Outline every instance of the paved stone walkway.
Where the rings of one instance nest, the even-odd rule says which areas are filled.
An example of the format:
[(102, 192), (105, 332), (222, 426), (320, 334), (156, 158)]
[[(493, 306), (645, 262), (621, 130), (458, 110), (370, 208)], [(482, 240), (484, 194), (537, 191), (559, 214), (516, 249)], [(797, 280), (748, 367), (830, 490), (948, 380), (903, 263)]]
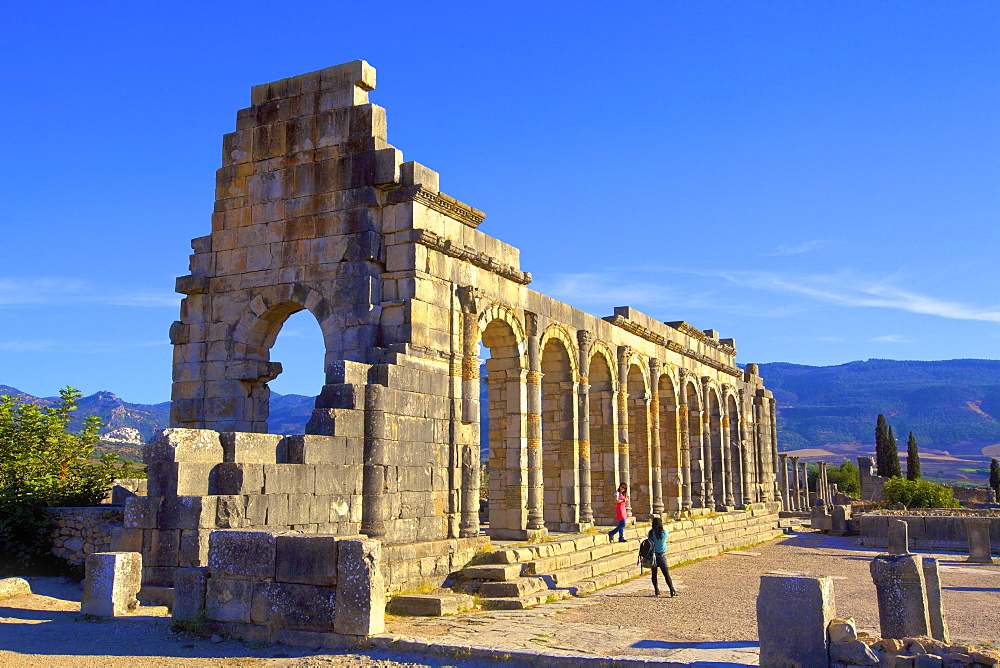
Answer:
[[(647, 665), (758, 666), (759, 647), (756, 634), (755, 602), (761, 572), (783, 572), (833, 576), (838, 613), (855, 617), (861, 627), (877, 633), (877, 603), (867, 564), (879, 550), (857, 546), (856, 539), (826, 536), (806, 531), (670, 571), (681, 596), (653, 598), (649, 575), (583, 597), (547, 604), (526, 611), (479, 611), (443, 618), (391, 618), (388, 629), (396, 636), (408, 639), (401, 647), (440, 649), (448, 647), (513, 654), (522, 662), (568, 665), (611, 660), (617, 664)], [(963, 554), (941, 554), (945, 607), (953, 637), (989, 642), (1000, 642), (1000, 566), (965, 565)]]

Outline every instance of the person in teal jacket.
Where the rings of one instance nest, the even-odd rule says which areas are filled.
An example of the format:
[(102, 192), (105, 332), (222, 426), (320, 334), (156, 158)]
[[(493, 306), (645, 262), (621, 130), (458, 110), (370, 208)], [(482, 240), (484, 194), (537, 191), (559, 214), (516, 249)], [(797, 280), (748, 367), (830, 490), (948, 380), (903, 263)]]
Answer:
[(652, 582), (654, 590), (654, 595), (659, 596), (659, 589), (657, 579), (657, 573), (658, 569), (662, 571), (664, 578), (669, 589), (671, 597), (675, 597), (678, 595), (669, 573), (666, 561), (668, 531), (664, 527), (661, 518), (657, 516), (652, 518), (652, 528), (647, 535), (653, 545), (654, 561), (652, 572)]

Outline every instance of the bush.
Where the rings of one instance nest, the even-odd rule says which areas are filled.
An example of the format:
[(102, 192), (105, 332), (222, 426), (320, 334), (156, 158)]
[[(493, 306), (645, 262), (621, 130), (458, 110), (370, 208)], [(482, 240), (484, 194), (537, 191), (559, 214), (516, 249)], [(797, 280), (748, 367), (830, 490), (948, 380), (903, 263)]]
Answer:
[(24, 566), (50, 549), (51, 520), (47, 508), (58, 506), (89, 506), (99, 504), (110, 488), (113, 479), (132, 472), (127, 466), (124, 471), (116, 454), (104, 454), (98, 462), (89, 461), (98, 442), (101, 423), (95, 416), (86, 417), (81, 432), (70, 433), (68, 427), (81, 393), (70, 387), (60, 391), (60, 400), (53, 405), (45, 408), (7, 396), (0, 396), (0, 562)]
[(882, 497), (883, 503), (889, 504), (902, 503), (908, 508), (955, 508), (960, 506), (959, 502), (954, 498), (952, 490), (946, 486), (923, 480), (910, 481), (903, 478), (893, 478), (886, 481), (883, 488)]
[(838, 485), (838, 490), (849, 496), (859, 498), (861, 494), (860, 481), (860, 473), (858, 468), (854, 463), (849, 460), (845, 460), (840, 466), (830, 466), (827, 470), (827, 476), (829, 483)]

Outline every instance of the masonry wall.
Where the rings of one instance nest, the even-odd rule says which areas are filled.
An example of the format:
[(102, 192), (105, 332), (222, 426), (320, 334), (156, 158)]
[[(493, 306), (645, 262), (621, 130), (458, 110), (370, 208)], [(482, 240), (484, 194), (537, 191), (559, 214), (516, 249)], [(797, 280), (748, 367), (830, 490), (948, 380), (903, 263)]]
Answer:
[(122, 529), (124, 512), (122, 507), (58, 507), (49, 509), (53, 525), (51, 537), (53, 542), (52, 553), (74, 565), (82, 565), (90, 553), (109, 551), (113, 538)]
[[(306, 309), (316, 317), (325, 338), (325, 382), (306, 432), (343, 439), (361, 469), (360, 516), (349, 515), (363, 533), (391, 545), (476, 537), (479, 533), (479, 345), (489, 350), (490, 480), (489, 533), (496, 538), (531, 539), (551, 530), (583, 530), (610, 519), (612, 490), (620, 481), (633, 484), (632, 513), (638, 517), (712, 511), (775, 499), (776, 438), (774, 400), (753, 365), (737, 368), (735, 342), (682, 321), (661, 323), (626, 306), (601, 319), (529, 289), (532, 275), (520, 269), (519, 250), (479, 230), (486, 214), (441, 192), (438, 173), (404, 158), (387, 140), (386, 110), (367, 102), (376, 77), (368, 63), (357, 61), (253, 88), (250, 107), (237, 113), (236, 131), (224, 137), (211, 234), (192, 241), (191, 274), (178, 279), (177, 290), (185, 295), (180, 318), (170, 329), (174, 352), (171, 424), (178, 427), (236, 433), (266, 433), (270, 381), (282, 371), (269, 352), (287, 316)], [(195, 462), (175, 462), (179, 482)]]

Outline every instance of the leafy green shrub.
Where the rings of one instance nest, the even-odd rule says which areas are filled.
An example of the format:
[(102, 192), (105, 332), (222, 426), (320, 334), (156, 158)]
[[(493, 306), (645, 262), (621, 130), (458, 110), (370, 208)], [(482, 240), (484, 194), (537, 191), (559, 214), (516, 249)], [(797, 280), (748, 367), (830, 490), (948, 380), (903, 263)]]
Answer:
[(954, 497), (951, 489), (942, 485), (923, 480), (916, 480), (912, 481), (897, 477), (887, 480), (884, 485), (882, 495), (883, 502), (888, 504), (901, 503), (908, 508), (955, 508), (960, 506), (959, 502)]
[(849, 496), (859, 498), (861, 494), (860, 481), (860, 473), (858, 468), (854, 463), (849, 460), (845, 460), (840, 466), (830, 466), (827, 470), (827, 476), (829, 483), (838, 485), (838, 490)]
[(120, 459), (114, 454), (103, 454), (98, 462), (89, 461), (99, 438), (100, 420), (94, 416), (87, 416), (79, 433), (69, 433), (68, 427), (80, 393), (72, 387), (60, 391), (60, 400), (51, 406), (43, 408), (8, 396), (0, 396), (0, 563), (25, 565), (49, 550), (51, 522), (47, 508), (58, 506), (90, 506), (99, 504), (110, 488), (114, 478), (129, 474), (132, 470), (120, 468)]

